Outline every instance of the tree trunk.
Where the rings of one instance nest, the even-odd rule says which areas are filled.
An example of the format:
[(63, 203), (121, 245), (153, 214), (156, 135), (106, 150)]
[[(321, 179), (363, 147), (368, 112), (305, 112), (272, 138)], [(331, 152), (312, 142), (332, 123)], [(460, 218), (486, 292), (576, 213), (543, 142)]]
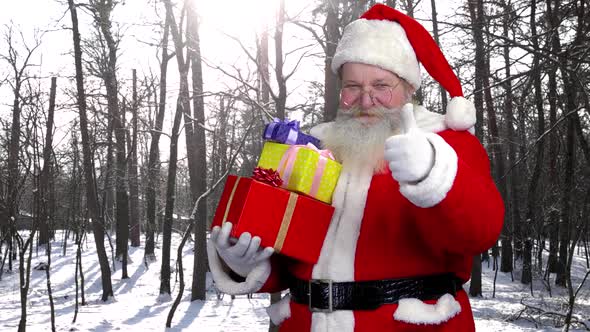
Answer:
[[(528, 230), (520, 227), (530, 227), (531, 221), (527, 221), (527, 225), (523, 225), (520, 219), (520, 206), (518, 185), (519, 171), (520, 167), (515, 167), (506, 175), (503, 170), (499, 175), (507, 178), (501, 185), (507, 186), (505, 199), (509, 201), (507, 214), (508, 212), (509, 216), (512, 236), (516, 236), (516, 247), (517, 257), (522, 253), (522, 247), (523, 234)], [(516, 163), (516, 135), (514, 131), (514, 124), (517, 123), (513, 110), (513, 99), (511, 74), (510, 49), (508, 43), (504, 43), (503, 49), (503, 53), (505, 65), (505, 73), (506, 79), (503, 85), (506, 95), (504, 102), (506, 134), (508, 142), (508, 164)], [(512, 5), (504, 3), (504, 15), (502, 20), (503, 26), (503, 37), (509, 40), (510, 20), (510, 16), (513, 11)], [(492, 134), (497, 145), (498, 150), (501, 150), (500, 134), (497, 129)], [(491, 96), (491, 92), (488, 88), (485, 92), (490, 94), (489, 100), (486, 96), (486, 103), (493, 103)], [(488, 110), (495, 114), (491, 106), (488, 106)], [(503, 165), (498, 164), (498, 167), (504, 169)], [(502, 158), (503, 154), (497, 156)], [(519, 130), (525, 130), (525, 127)], [(494, 119), (490, 121), (495, 121), (495, 115)]]
[[(27, 305), (28, 291), (30, 287), (30, 274), (32, 254), (33, 251), (32, 244), (36, 231), (36, 225), (33, 225), (29, 237), (25, 243), (21, 245), (19, 252), (19, 285), (21, 305), (21, 316), (19, 321), (18, 332), (22, 332), (26, 331), (27, 309), (26, 311)], [(25, 261), (25, 256), (28, 251), (28, 256)]]
[[(406, 12), (407, 16), (414, 18), (414, 12), (416, 7), (419, 3), (422, 0), (404, 0), (406, 1), (402, 1), (403, 6)], [(423, 104), (424, 99), (423, 88), (421, 87), (415, 91), (414, 96), (414, 100), (419, 104)]]
[[(559, 225), (559, 252), (557, 264), (557, 272), (555, 284), (566, 287), (568, 270), (567, 272), (568, 249), (571, 237), (570, 230), (570, 226), (574, 213), (573, 191), (576, 155), (576, 124), (574, 115), (570, 115), (567, 120), (566, 139), (565, 145), (566, 149), (564, 173), (564, 185), (561, 198), (561, 209), (560, 213), (561, 219)], [(562, 52), (560, 42), (558, 38), (554, 38), (552, 47), (555, 54), (559, 54), (559, 67), (563, 80), (563, 93), (566, 98), (566, 105), (564, 115), (577, 109), (576, 101), (576, 85), (570, 75), (568, 68), (570, 58), (568, 52)], [(559, 12), (559, 1), (556, 0), (553, 7), (555, 15)], [(557, 29), (556, 17), (552, 15), (551, 19), (551, 26)]]
[[(192, 57), (196, 51), (191, 50), (189, 46), (185, 61), (184, 54), (184, 49), (185, 43), (181, 35), (182, 27), (177, 25), (170, 0), (164, 0), (167, 14), (170, 20), (170, 30), (176, 53), (176, 56), (180, 79), (179, 84), (179, 95), (181, 110), (184, 116), (184, 127), (189, 175), (191, 195), (192, 202), (198, 197), (199, 180), (198, 165), (199, 164), (198, 145), (195, 136), (195, 131), (198, 126), (194, 117), (191, 113), (190, 96), (188, 80), (188, 72), (190, 68)], [(191, 33), (191, 27), (187, 29), (187, 34)], [(187, 36), (187, 42), (193, 42), (189, 40)]]
[[(51, 263), (51, 244), (49, 239), (48, 222), (53, 216), (48, 210), (50, 173), (53, 133), (56, 87), (56, 77), (52, 77), (51, 82), (49, 106), (47, 116), (46, 137), (43, 152), (43, 168), (40, 175), (40, 195), (41, 199), (40, 214), (39, 220), (41, 229), (40, 233), (45, 232), (45, 238), (47, 261), (46, 275), (48, 296), (49, 300), (52, 331), (55, 331), (55, 313), (51, 285), (50, 273)], [(40, 238), (38, 242), (42, 243)]]
[[(201, 125), (205, 125), (205, 115), (203, 95), (203, 77), (201, 59), (198, 14), (193, 1), (188, 10), (188, 25), (187, 34), (188, 48), (190, 55), (192, 71), (193, 97), (193, 118), (196, 120), (194, 128), (194, 138), (196, 145), (195, 157), (196, 167), (196, 186), (195, 190), (197, 198), (193, 197), (193, 202), (207, 190), (207, 148), (205, 130)], [(194, 219), (195, 223), (194, 230), (195, 233), (193, 273), (191, 295), (191, 301), (198, 300), (206, 300), (206, 275), (208, 267), (206, 247), (207, 235), (207, 200), (203, 199), (199, 203)]]
[(83, 82), (82, 61), (82, 56), (80, 44), (80, 36), (78, 26), (77, 12), (73, 0), (68, 0), (69, 9), (71, 14), (73, 34), (74, 49), (76, 73), (77, 101), (80, 117), (80, 129), (82, 140), (84, 169), (86, 184), (86, 196), (88, 213), (91, 219), (98, 258), (101, 271), (102, 295), (102, 300), (107, 301), (109, 297), (113, 296), (113, 292), (111, 280), (111, 273), (107, 256), (104, 245), (104, 222), (99, 212), (98, 201), (96, 191), (96, 183), (94, 178), (93, 163), (93, 157), (90, 146), (90, 140), (88, 132), (88, 123), (86, 111), (86, 102)]
[(40, 228), (38, 240), (40, 244), (47, 244), (49, 241), (49, 218), (51, 217), (48, 212), (49, 196), (49, 192), (50, 170), (52, 157), (51, 155), (53, 150), (52, 147), (53, 135), (54, 117), (56, 90), (56, 78), (52, 77), (51, 82), (49, 105), (47, 116), (46, 134), (45, 143), (43, 151), (43, 168), (40, 175), (41, 207), (40, 205), (39, 228)]
[[(499, 139), (499, 133), (497, 120), (490, 88), (489, 80), (490, 74), (489, 53), (485, 48), (485, 43), (483, 37), (483, 29), (485, 21), (485, 14), (482, 0), (478, 0), (475, 5), (471, 0), (469, 4), (471, 12), (471, 6), (476, 14), (477, 25), (478, 29), (474, 30), (476, 42), (476, 57), (482, 57), (483, 61), (483, 66), (482, 85), (485, 101), (489, 132), (491, 141), (490, 142), (494, 162), (493, 173), (494, 177), (501, 195), (506, 202), (507, 194), (506, 182), (500, 179), (505, 173), (505, 161), (501, 143)], [(500, 271), (505, 272), (511, 272), (513, 267), (512, 264), (512, 226), (510, 223), (510, 213), (506, 213), (506, 217), (504, 223), (502, 242), (501, 264)]]
[[(485, 79), (487, 72), (485, 58), (486, 60), (486, 54), (483, 36), (484, 18), (483, 7), (479, 7), (479, 2), (471, 1), (468, 2), (473, 35), (475, 43), (475, 65), (474, 104), (477, 111), (476, 116), (476, 137), (484, 143), (483, 130), (484, 93), (483, 95), (484, 86), (488, 85)], [(472, 274), (471, 278), (476, 281), (470, 288), (470, 294), (482, 294), (481, 286), (477, 281), (481, 279), (481, 266), (472, 268)], [(479, 254), (474, 260), (474, 266), (480, 259)], [(496, 150), (492, 144), (492, 151)], [(488, 103), (488, 111), (490, 105)], [(495, 178), (497, 182), (498, 177)]]
[[(433, 36), (436, 43), (436, 44), (440, 46), (438, 24), (436, 6), (436, 2), (435, 0), (431, 0), (432, 23), (433, 27)], [(447, 99), (446, 90), (441, 86), (443, 85), (437, 84), (439, 85), (439, 89), (441, 100), (441, 110), (446, 113), (447, 103)]]
[[(558, 202), (559, 175), (557, 167), (557, 162), (559, 139), (558, 135), (554, 130), (549, 137), (549, 173), (548, 177), (549, 181), (549, 201), (554, 202)], [(548, 266), (547, 274), (558, 272), (558, 266), (557, 262), (559, 243), (559, 213), (558, 209), (551, 209), (549, 213), (549, 221), (548, 230), (550, 241), (549, 247)], [(557, 105), (558, 101), (557, 92), (557, 77), (556, 79), (557, 64), (551, 63), (548, 69), (548, 87), (549, 117), (550, 126), (553, 128), (557, 122)], [(546, 6), (547, 10), (547, 30), (551, 32), (547, 34), (547, 45), (549, 45), (550, 51), (553, 55), (560, 48), (559, 43), (559, 37), (555, 28), (557, 25), (556, 14), (553, 13), (553, 7), (552, 0), (547, 0)]]
[(118, 101), (118, 85), (116, 72), (117, 68), (117, 44), (111, 31), (111, 13), (117, 3), (105, 0), (101, 0), (95, 7), (96, 13), (95, 20), (106, 43), (108, 54), (108, 58), (105, 70), (103, 74), (103, 78), (106, 89), (107, 106), (109, 115), (113, 120), (113, 126), (116, 142), (116, 175), (115, 179), (116, 197), (116, 222), (117, 226), (116, 247), (116, 256), (122, 258), (122, 279), (128, 278), (127, 269), (127, 263), (129, 232), (129, 200), (127, 192), (126, 170), (127, 166), (125, 135), (126, 131), (125, 126), (125, 111), (120, 109)]
[(475, 297), (482, 296), (482, 274), (481, 259), (481, 255), (474, 255), (473, 260), (471, 274), (471, 279), (470, 283), (469, 294), (471, 297)]
[(104, 180), (102, 196), (102, 209), (103, 217), (107, 225), (110, 225), (111, 232), (113, 232), (115, 228), (114, 222), (115, 220), (115, 206), (114, 198), (115, 194), (113, 177), (114, 173), (113, 169), (115, 164), (114, 159), (114, 150), (113, 133), (114, 119), (109, 116), (107, 128), (107, 140), (106, 163), (104, 171)]
[(150, 148), (148, 164), (148, 173), (146, 193), (146, 211), (147, 219), (146, 230), (145, 257), (151, 260), (155, 259), (154, 247), (155, 248), (154, 234), (156, 230), (156, 194), (159, 187), (159, 173), (160, 169), (159, 158), (159, 141), (161, 134), (166, 108), (167, 69), (169, 58), (167, 50), (168, 45), (169, 27), (169, 23), (168, 16), (166, 15), (164, 31), (162, 39), (162, 57), (160, 67), (159, 98), (159, 103), (156, 108), (157, 112), (154, 127), (151, 133), (152, 139), (150, 143)]
[(176, 176), (178, 156), (178, 146), (179, 130), (183, 111), (182, 109), (180, 97), (178, 97), (177, 104), (171, 136), (170, 147), (170, 154), (168, 172), (168, 179), (167, 183), (165, 212), (164, 223), (162, 233), (163, 240), (162, 251), (160, 295), (171, 295), (171, 285), (170, 281), (171, 275), (170, 267), (171, 241), (174, 207), (175, 196)]
[(47, 241), (46, 247), (47, 257), (47, 267), (45, 271), (46, 272), (47, 288), (49, 302), (51, 327), (52, 332), (56, 332), (55, 325), (55, 310), (51, 284), (51, 270), (50, 272), (51, 264), (51, 242)]
[(274, 35), (275, 53), (275, 75), (279, 91), (278, 95), (274, 98), (276, 114), (278, 118), (283, 119), (285, 118), (286, 114), (285, 108), (287, 95), (287, 88), (286, 83), (287, 79), (283, 72), (284, 63), (283, 44), (283, 32), (285, 20), (285, 0), (280, 0), (276, 21), (277, 22)]
[[(528, 226), (537, 225), (542, 225), (542, 221), (538, 223), (537, 221), (538, 215), (536, 205), (538, 204), (537, 199), (537, 187), (540, 180), (542, 168), (544, 161), (544, 142), (541, 140), (537, 145), (534, 171), (529, 184), (527, 204), (527, 215), (526, 220)], [(543, 103), (543, 97), (541, 77), (541, 70), (539, 66), (539, 57), (536, 53), (533, 57), (532, 71), (535, 99), (535, 103), (537, 111), (537, 131), (539, 136), (545, 132), (545, 123)], [(525, 236), (523, 263), (523, 269), (521, 278), (521, 282), (525, 284), (532, 282), (532, 241), (531, 234), (527, 235), (526, 224), (521, 233)], [(533, 48), (538, 51), (539, 47), (535, 20), (536, 6), (536, 0), (533, 0), (531, 4), (531, 17), (530, 22), (532, 37)], [(540, 245), (538, 251), (542, 252)]]
[(336, 117), (339, 101), (339, 92), (338, 79), (337, 75), (332, 72), (331, 67), (331, 63), (336, 50), (337, 45), (340, 35), (338, 15), (338, 1), (332, 0), (327, 0), (327, 9), (325, 25), (325, 36), (326, 40), (325, 44), (324, 77), (324, 108), (323, 121), (333, 121)]
[(396, 6), (396, 0), (386, 0), (385, 3), (388, 6), (392, 8), (395, 8)]
[(137, 82), (136, 71), (134, 68), (132, 72), (133, 82), (133, 103), (132, 107), (133, 117), (132, 123), (133, 129), (133, 133), (130, 146), (130, 159), (128, 173), (129, 174), (130, 212), (129, 216), (130, 220), (130, 238), (132, 247), (140, 247), (140, 233), (139, 210), (139, 186), (137, 169), (138, 165), (137, 147), (138, 145), (138, 111), (137, 88)]
[(20, 118), (21, 111), (20, 99), (21, 77), (16, 74), (14, 87), (13, 91), (14, 95), (12, 114), (12, 119), (8, 152), (7, 169), (8, 167), (8, 183), (6, 196), (7, 200), (8, 224), (9, 256), (9, 271), (12, 271), (12, 266), (13, 258), (16, 253), (13, 242), (16, 231), (16, 225), (19, 215), (19, 200), (18, 185), (20, 176), (19, 163), (20, 141), (21, 131)]

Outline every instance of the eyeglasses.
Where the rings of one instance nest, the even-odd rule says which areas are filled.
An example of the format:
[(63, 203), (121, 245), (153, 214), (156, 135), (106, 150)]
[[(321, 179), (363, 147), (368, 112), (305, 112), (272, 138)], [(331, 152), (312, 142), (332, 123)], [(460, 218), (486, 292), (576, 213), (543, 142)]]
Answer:
[(341, 89), (340, 96), (340, 101), (344, 106), (349, 107), (359, 103), (364, 93), (368, 93), (369, 96), (373, 105), (380, 105), (387, 106), (391, 101), (394, 89), (396, 89), (401, 82), (401, 79), (393, 86), (381, 83), (373, 85), (368, 91), (363, 89), (362, 85), (353, 85), (345, 86)]

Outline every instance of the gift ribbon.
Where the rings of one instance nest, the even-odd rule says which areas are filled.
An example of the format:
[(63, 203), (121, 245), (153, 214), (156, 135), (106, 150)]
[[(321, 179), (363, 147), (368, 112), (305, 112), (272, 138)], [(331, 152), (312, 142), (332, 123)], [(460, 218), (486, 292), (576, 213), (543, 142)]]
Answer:
[(288, 137), (284, 143), (291, 145), (296, 144), (298, 136), (299, 130), (299, 121), (295, 120), (291, 121), (284, 121), (277, 118), (273, 118), (273, 122), (269, 123), (264, 133), (264, 139), (268, 139), (272, 138), (272, 135), (276, 127), (280, 125), (285, 125), (290, 127)]
[(274, 248), (276, 252), (281, 252), (290, 224), (295, 208), (297, 201), (298, 196), (296, 193), (290, 192), (290, 195), (288, 201), (279, 230), (277, 237), (275, 241)]
[(306, 144), (308, 145), (291, 145), (283, 155), (279, 164), (278, 171), (284, 183), (283, 187), (287, 186), (290, 180), (297, 155), (299, 149), (304, 148), (311, 149), (319, 154), (319, 160), (315, 170), (311, 188), (309, 194), (310, 196), (315, 197), (319, 189), (320, 183), (328, 160), (333, 160), (335, 159), (330, 150), (321, 150), (311, 143)]
[[(281, 252), (292, 218), (297, 202), (298, 194), (289, 191), (289, 197), (277, 235), (277, 237), (273, 246), (276, 252)], [(237, 188), (241, 177), (237, 177), (236, 181), (234, 184), (228, 200), (222, 221), (222, 225), (227, 221), (227, 217)]]
[(232, 202), (241, 177), (237, 177), (232, 189), (224, 214), (222, 221), (222, 226), (227, 220), (227, 218), (231, 205)]

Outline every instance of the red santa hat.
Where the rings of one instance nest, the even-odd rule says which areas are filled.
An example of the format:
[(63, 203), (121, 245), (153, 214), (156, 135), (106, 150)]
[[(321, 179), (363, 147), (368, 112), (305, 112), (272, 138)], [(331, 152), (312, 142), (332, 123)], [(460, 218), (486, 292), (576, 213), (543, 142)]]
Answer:
[(340, 67), (347, 62), (355, 62), (374, 65), (390, 71), (404, 79), (417, 90), (421, 83), (420, 62), (428, 73), (448, 91), (451, 97), (445, 116), (445, 122), (448, 127), (455, 130), (467, 130), (475, 125), (476, 117), (473, 103), (464, 98), (461, 85), (445, 57), (430, 34), (422, 25), (412, 18), (394, 9), (382, 4), (376, 4), (358, 19), (349, 24), (344, 30), (343, 35), (337, 47), (331, 66), (334, 73), (338, 73)]

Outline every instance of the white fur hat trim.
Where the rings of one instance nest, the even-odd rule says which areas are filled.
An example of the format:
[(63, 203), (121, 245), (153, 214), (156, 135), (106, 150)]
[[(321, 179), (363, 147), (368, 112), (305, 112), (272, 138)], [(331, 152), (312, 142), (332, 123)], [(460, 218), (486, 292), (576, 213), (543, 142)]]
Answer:
[(396, 22), (385, 20), (375, 20), (359, 19), (346, 26), (331, 63), (332, 71), (337, 74), (343, 63), (352, 62), (374, 65), (390, 71), (403, 78), (417, 90), (420, 86), (421, 82), (419, 62), (403, 28)]

